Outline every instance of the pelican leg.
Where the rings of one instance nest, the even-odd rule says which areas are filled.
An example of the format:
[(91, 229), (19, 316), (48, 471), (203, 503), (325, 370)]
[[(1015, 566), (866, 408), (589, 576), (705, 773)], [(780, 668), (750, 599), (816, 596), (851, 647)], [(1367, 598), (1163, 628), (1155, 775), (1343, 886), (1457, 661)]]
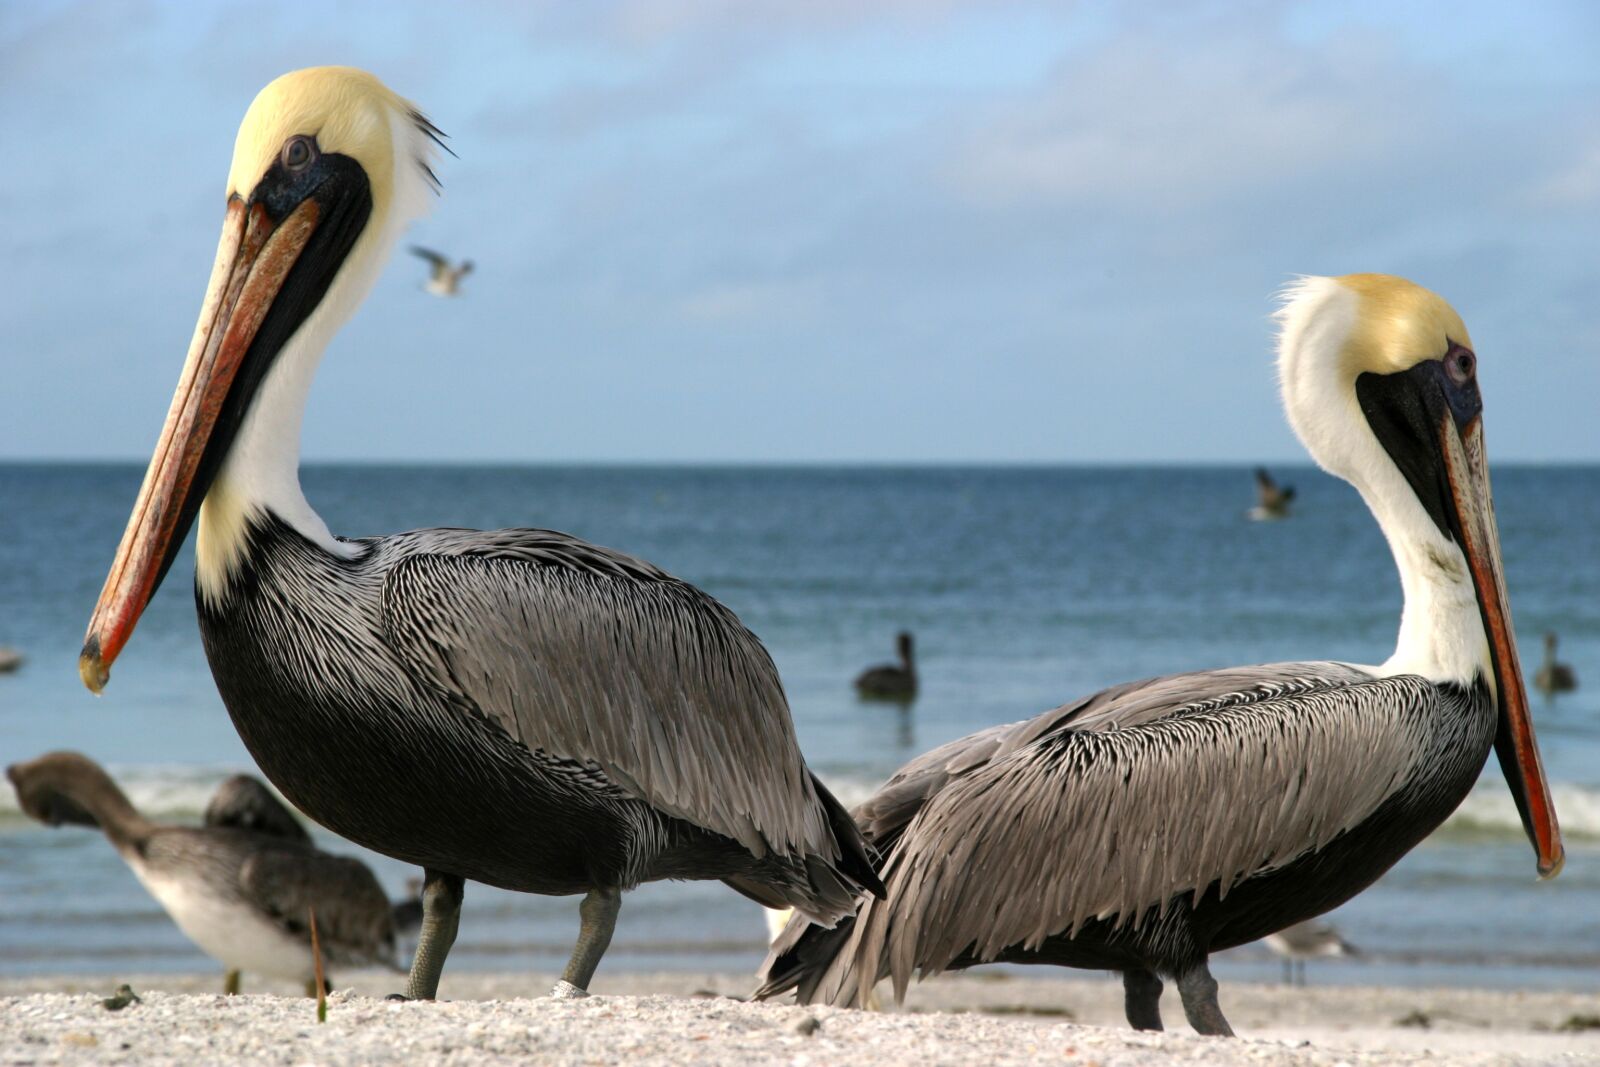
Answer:
[(423, 916), (418, 945), (411, 968), (405, 1000), (434, 1000), (445, 961), (457, 935), (460, 909), (464, 895), (464, 880), (460, 877), (427, 868), (422, 893)]
[(239, 995), (241, 986), (241, 972), (237, 969), (230, 969), (225, 972), (224, 985), (224, 994), (230, 996)]
[(1164, 1029), (1160, 1013), (1160, 999), (1164, 986), (1158, 975), (1147, 969), (1137, 968), (1125, 970), (1123, 976), (1125, 995), (1125, 1011), (1129, 1024), (1137, 1030), (1160, 1031)]
[(580, 905), (580, 932), (577, 943), (562, 978), (552, 990), (552, 996), (562, 998), (588, 996), (587, 988), (600, 961), (611, 941), (617, 917), (620, 911), (620, 890), (615, 888), (596, 888), (589, 891)]
[(1178, 986), (1187, 1019), (1196, 1032), (1202, 1035), (1223, 1036), (1233, 1036), (1233, 1032), (1219, 1006), (1217, 997), (1218, 985), (1211, 975), (1206, 961), (1202, 959), (1197, 965), (1178, 976)]

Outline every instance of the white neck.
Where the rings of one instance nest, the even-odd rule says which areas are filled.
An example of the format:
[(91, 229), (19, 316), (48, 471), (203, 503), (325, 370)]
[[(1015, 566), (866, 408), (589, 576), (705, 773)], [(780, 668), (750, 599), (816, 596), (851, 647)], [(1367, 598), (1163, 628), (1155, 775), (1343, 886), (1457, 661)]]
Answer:
[(1290, 291), (1288, 304), (1280, 311), (1280, 374), (1285, 407), (1291, 425), (1320, 466), (1354, 485), (1376, 518), (1392, 550), (1399, 572), (1405, 600), (1395, 653), (1374, 671), (1382, 675), (1417, 674), (1433, 681), (1469, 684), (1481, 674), (1493, 689), (1494, 675), (1476, 593), (1463, 551), (1438, 528), (1373, 431), (1355, 398), (1355, 371), (1344, 364), (1342, 350), (1357, 314), (1355, 294), (1331, 279), (1307, 279)]
[(367, 295), (405, 227), (426, 210), (432, 196), (417, 162), (431, 159), (433, 148), (408, 117), (397, 113), (391, 116), (391, 136), (395, 145), (394, 188), (388, 201), (375, 199), (365, 232), (356, 242), (320, 302), (277, 355), (258, 388), (228, 454), (201, 507), (197, 524), (197, 588), (209, 599), (220, 597), (243, 556), (249, 522), (269, 512), (330, 554), (349, 556), (353, 550), (335, 538), (304, 497), (298, 477), (301, 424), (310, 387), (327, 345)]
[(1494, 674), (1476, 592), (1462, 549), (1442, 536), (1405, 485), (1409, 502), (1428, 526), (1418, 537), (1416, 518), (1358, 485), (1389, 541), (1399, 571), (1404, 598), (1400, 628), (1395, 651), (1378, 670), (1382, 675), (1415, 674), (1437, 681), (1469, 685), (1480, 674), (1494, 690)]

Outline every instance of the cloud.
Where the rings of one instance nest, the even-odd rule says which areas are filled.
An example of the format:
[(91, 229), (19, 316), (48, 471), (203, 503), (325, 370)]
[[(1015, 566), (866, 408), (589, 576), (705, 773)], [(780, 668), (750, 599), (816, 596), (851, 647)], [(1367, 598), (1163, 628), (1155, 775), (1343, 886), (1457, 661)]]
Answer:
[(1372, 171), (1394, 156), (1428, 150), (1430, 119), (1439, 105), (1423, 73), (1393, 62), (1383, 41), (1365, 41), (1363, 46), (1312, 50), (1257, 35), (1204, 42), (1125, 37), (1095, 54), (1069, 56), (1036, 92), (990, 104), (957, 139), (948, 171), (955, 188), (978, 203), (1011, 207), (1066, 203), (1114, 206), (1164, 214), (1187, 211), (1221, 200), (1235, 201), (1294, 182), (1320, 183), (1330, 175)]

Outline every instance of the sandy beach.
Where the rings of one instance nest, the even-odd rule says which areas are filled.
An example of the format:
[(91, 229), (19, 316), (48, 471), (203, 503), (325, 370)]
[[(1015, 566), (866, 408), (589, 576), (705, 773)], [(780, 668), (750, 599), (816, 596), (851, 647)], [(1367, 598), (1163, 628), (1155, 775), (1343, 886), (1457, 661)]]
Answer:
[(282, 986), (247, 985), (244, 997), (222, 997), (219, 975), (125, 976), (143, 1001), (115, 1012), (100, 1003), (122, 981), (77, 976), (0, 981), (0, 1064), (176, 1063), (355, 1064), (381, 1063), (716, 1064), (778, 1063), (969, 1064), (1260, 1064), (1264, 1065), (1600, 1063), (1600, 1028), (1600, 994), (1227, 984), (1222, 1000), (1241, 1038), (1233, 1041), (1192, 1036), (1171, 991), (1164, 1006), (1172, 1033), (1136, 1034), (1121, 1020), (1120, 985), (1111, 979), (966, 975), (916, 986), (902, 1011), (870, 1012), (741, 1002), (749, 978), (731, 974), (624, 974), (596, 979), (594, 997), (560, 1002), (544, 996), (553, 974), (447, 974), (438, 1004), (396, 1004), (380, 998), (401, 984), (389, 974), (356, 974), (330, 999), (328, 1023), (317, 1025), (313, 1003)]

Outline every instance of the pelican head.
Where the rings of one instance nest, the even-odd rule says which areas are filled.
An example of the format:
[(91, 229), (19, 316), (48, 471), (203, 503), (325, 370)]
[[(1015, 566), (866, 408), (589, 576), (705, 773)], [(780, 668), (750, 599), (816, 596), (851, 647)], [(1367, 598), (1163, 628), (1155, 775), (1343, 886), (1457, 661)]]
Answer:
[(1404, 279), (1375, 273), (1305, 278), (1289, 287), (1280, 312), (1279, 364), (1284, 402), (1290, 423), (1318, 464), (1355, 485), (1378, 518), (1398, 562), (1406, 597), (1399, 644), (1385, 671), (1416, 674), (1469, 686), (1481, 679), (1494, 692), (1500, 714), (1495, 748), (1544, 877), (1554, 876), (1563, 862), (1562, 844), (1528, 709), (1526, 690), (1515, 644), (1489, 484), (1476, 353), (1461, 317), (1439, 296)]
[(95, 692), (104, 687), (110, 667), (169, 568), (220, 472), (240, 453), (254, 453), (249, 470), (260, 479), (290, 478), (297, 497), (298, 418), (321, 347), (366, 295), (403, 226), (425, 209), (435, 180), (429, 165), (441, 134), (417, 110), (369, 73), (339, 66), (294, 71), (271, 82), (253, 101), (238, 132), (226, 192), (226, 209), (221, 240), (185, 365), (139, 496), (90, 623), (79, 665), (84, 682)]

